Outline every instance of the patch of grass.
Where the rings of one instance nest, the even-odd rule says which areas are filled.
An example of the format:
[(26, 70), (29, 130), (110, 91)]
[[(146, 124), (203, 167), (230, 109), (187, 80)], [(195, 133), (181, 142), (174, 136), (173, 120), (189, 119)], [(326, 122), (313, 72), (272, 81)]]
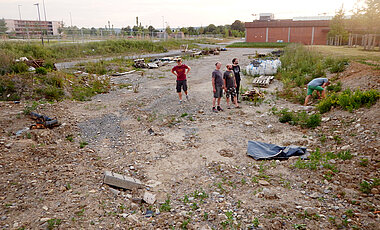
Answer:
[(366, 158), (361, 158), (363, 159), (360, 159), (359, 165), (363, 167), (367, 167), (369, 162), (370, 161)]
[(337, 157), (343, 160), (349, 160), (353, 158), (353, 155), (349, 152), (351, 151), (341, 151), (343, 152), (339, 152), (337, 155)]
[(171, 208), (170, 201), (171, 203), (169, 195), (163, 204), (161, 204), (161, 206), (159, 208), (160, 212), (170, 212)]
[(181, 117), (185, 117), (188, 116), (188, 113), (185, 113), (181, 114)]
[(310, 155), (309, 160), (303, 160), (300, 158), (295, 162), (293, 166), (296, 168), (303, 169), (307, 169), (316, 170), (319, 168), (323, 168), (331, 171), (332, 173), (330, 173), (328, 172), (325, 176), (329, 178), (332, 177), (333, 173), (335, 173), (339, 172), (338, 171), (334, 165), (328, 162), (329, 160), (337, 158), (337, 156), (331, 152), (321, 153), (319, 148), (318, 150), (318, 147), (315, 151), (310, 153)]
[(320, 114), (313, 114), (309, 115), (304, 111), (300, 112), (296, 112), (288, 111), (288, 109), (284, 109), (279, 112), (280, 115), (279, 120), (282, 123), (288, 123), (292, 125), (299, 125), (304, 128), (314, 128), (320, 125), (321, 121), (321, 117)]
[(326, 87), (327, 91), (331, 92), (335, 92), (336, 93), (341, 91), (342, 89), (342, 84), (339, 80), (338, 82), (331, 84)]
[(70, 134), (66, 136), (66, 140), (67, 140), (71, 142), (75, 141), (74, 140), (74, 139), (73, 135)]
[(189, 224), (191, 219), (189, 218), (185, 220), (184, 220), (181, 225), (181, 229), (188, 229), (187, 225)]
[(80, 148), (84, 148), (87, 144), (88, 146), (88, 143), (84, 141), (81, 141), (80, 144)]
[(360, 184), (360, 191), (367, 194), (371, 193), (372, 188), (376, 187), (380, 185), (380, 179), (375, 178), (374, 180), (373, 178), (373, 181), (368, 182), (365, 180), (363, 180)]
[(46, 75), (48, 71), (47, 70), (47, 69), (43, 67), (39, 67), (35, 69), (35, 73), (38, 74), (42, 75)]
[(61, 219), (49, 219), (47, 222), (48, 226), (47, 224), (47, 229), (50, 230), (52, 230), (60, 225), (61, 225), (62, 221)]

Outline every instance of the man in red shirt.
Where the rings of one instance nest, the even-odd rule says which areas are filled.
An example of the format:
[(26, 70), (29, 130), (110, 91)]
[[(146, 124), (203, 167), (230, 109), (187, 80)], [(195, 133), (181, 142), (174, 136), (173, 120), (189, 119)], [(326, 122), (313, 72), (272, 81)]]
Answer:
[(182, 60), (180, 59), (177, 60), (177, 65), (174, 67), (173, 67), (171, 72), (175, 75), (177, 76), (177, 82), (176, 89), (179, 96), (180, 104), (182, 103), (182, 94), (181, 90), (182, 88), (185, 93), (187, 101), (189, 98), (188, 99), (187, 83), (186, 76), (189, 72), (191, 69), (190, 67), (184, 64), (182, 64)]

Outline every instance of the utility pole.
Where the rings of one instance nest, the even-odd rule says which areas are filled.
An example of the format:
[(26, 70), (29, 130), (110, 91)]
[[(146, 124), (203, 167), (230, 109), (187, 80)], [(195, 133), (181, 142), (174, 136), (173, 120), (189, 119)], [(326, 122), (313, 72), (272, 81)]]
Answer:
[(72, 18), (71, 11), (70, 14), (70, 18), (71, 26), (70, 27), (72, 35), (73, 43), (74, 41), (74, 34), (73, 29)]
[[(47, 23), (46, 10), (44, 0), (43, 1), (44, 15), (45, 23)], [(49, 29), (47, 26), (46, 31), (48, 42), (49, 44), (50, 42), (48, 34), (48, 29)]]
[(42, 44), (44, 47), (43, 33), (41, 27), (41, 20), (40, 16), (39, 3), (35, 3), (37, 4), (33, 4), (37, 6), (39, 21), (41, 34), (41, 38)]
[[(20, 7), (23, 5), (18, 5), (19, 17), (20, 21), (19, 26), (22, 22), (21, 23), (22, 20)], [(21, 32), (24, 39), (24, 35), (23, 30), (21, 27)]]

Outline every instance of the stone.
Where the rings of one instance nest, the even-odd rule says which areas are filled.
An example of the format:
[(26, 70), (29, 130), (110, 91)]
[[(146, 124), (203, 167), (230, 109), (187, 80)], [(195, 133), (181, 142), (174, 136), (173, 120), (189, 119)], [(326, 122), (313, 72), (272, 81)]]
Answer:
[(321, 121), (324, 122), (326, 122), (330, 120), (330, 118), (328, 117), (322, 117)]
[(136, 215), (134, 214), (130, 215), (127, 217), (127, 220), (131, 222), (132, 223), (138, 223), (138, 219)]
[(109, 171), (105, 171), (104, 176), (104, 183), (110, 185), (121, 188), (131, 190), (135, 188), (143, 188), (144, 186), (140, 180), (125, 176), (115, 173)]
[(258, 181), (260, 185), (265, 186), (269, 186), (270, 184), (270, 183), (264, 180), (260, 180)]
[(372, 194), (379, 194), (379, 190), (376, 188), (372, 188), (371, 191)]
[(149, 204), (154, 204), (156, 200), (156, 195), (146, 191), (144, 194), (143, 199), (143, 201)]
[(118, 196), (120, 193), (120, 191), (112, 188), (109, 188), (110, 191), (116, 196)]
[(342, 150), (348, 150), (350, 147), (350, 145), (344, 145), (346, 146), (342, 146), (341, 149)]
[(314, 199), (315, 199), (319, 198), (319, 194), (315, 192), (316, 193), (313, 193), (309, 196)]
[(42, 222), (46, 222), (52, 218), (41, 218), (40, 221)]
[(245, 124), (247, 126), (253, 126), (254, 123), (251, 121), (245, 121), (244, 125)]

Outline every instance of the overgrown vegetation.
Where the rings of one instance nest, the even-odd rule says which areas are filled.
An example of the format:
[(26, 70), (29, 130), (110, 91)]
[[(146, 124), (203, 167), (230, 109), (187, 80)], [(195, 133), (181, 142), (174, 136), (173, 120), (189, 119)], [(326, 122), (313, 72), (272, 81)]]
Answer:
[(279, 115), (279, 121), (282, 123), (288, 123), (292, 125), (299, 125), (304, 128), (314, 128), (320, 125), (321, 121), (321, 117), (320, 114), (309, 114), (304, 111), (300, 112), (296, 112), (290, 111), (288, 109), (284, 109), (278, 112), (272, 111), (276, 114)]
[(109, 77), (100, 77), (92, 75), (82, 76), (76, 76), (59, 72), (49, 72), (45, 75), (30, 73), (20, 74), (16, 76), (14, 75), (8, 75), (0, 76), (0, 100), (6, 100), (10, 101), (19, 100), (22, 98), (28, 100), (38, 100), (45, 99), (49, 101), (59, 101), (67, 98), (81, 101), (88, 100), (96, 94), (109, 92), (110, 88), (110, 81)]
[(360, 91), (361, 90), (352, 91), (348, 89), (340, 93), (334, 93), (330, 95), (326, 98), (320, 101), (317, 107), (321, 113), (325, 113), (331, 110), (332, 107), (339, 107), (343, 109), (343, 110), (347, 110), (351, 112), (355, 109), (365, 106), (369, 107), (376, 103), (380, 96), (380, 92), (376, 90)]
[(329, 180), (331, 179), (334, 174), (338, 172), (338, 170), (336, 167), (330, 160), (336, 159), (349, 160), (353, 158), (353, 155), (349, 152), (351, 151), (342, 151), (336, 154), (332, 152), (321, 153), (319, 149), (316, 149), (315, 151), (310, 154), (309, 160), (304, 160), (300, 158), (297, 160), (293, 166), (300, 169), (307, 169), (316, 170), (322, 168), (329, 170), (325, 175), (324, 177)]
[(324, 57), (316, 51), (305, 47), (299, 44), (291, 44), (284, 48), (285, 52), (284, 55), (280, 58), (282, 65), (277, 76), (284, 84), (284, 88), (281, 92), (277, 92), (280, 96), (296, 103), (303, 103), (306, 96), (306, 91), (302, 88), (314, 78), (326, 77), (326, 72), (337, 73), (344, 71), (348, 61), (347, 59), (341, 58)]

